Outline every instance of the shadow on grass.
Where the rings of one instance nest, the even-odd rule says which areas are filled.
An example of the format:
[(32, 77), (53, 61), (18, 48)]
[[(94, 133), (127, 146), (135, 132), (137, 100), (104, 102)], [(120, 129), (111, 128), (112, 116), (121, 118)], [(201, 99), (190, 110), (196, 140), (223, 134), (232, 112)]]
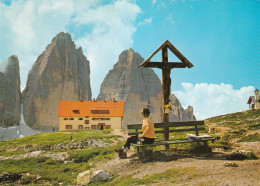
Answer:
[[(203, 147), (199, 146), (197, 147), (189, 150), (185, 149), (175, 149), (161, 150), (157, 150), (153, 152), (152, 150), (148, 150), (148, 151), (145, 158), (140, 158), (141, 161), (145, 163), (152, 162), (164, 162), (175, 161), (179, 159), (188, 158), (202, 159), (209, 160), (225, 160), (228, 158), (227, 157), (226, 153), (222, 152), (212, 152), (211, 149), (206, 149)], [(138, 155), (136, 153), (132, 155), (128, 158), (134, 159), (138, 159)]]

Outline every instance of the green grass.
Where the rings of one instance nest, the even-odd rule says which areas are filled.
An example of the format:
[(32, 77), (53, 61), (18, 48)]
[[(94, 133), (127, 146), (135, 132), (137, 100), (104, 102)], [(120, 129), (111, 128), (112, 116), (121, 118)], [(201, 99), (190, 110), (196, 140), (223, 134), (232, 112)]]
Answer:
[(78, 141), (88, 139), (86, 138), (100, 139), (107, 142), (111, 142), (111, 139), (115, 139), (119, 136), (111, 135), (107, 135), (111, 133), (111, 130), (94, 130), (92, 131), (84, 131), (65, 133), (60, 132), (50, 133), (42, 133), (29, 136), (6, 141), (0, 141), (0, 147), (13, 145), (11, 146), (28, 145), (51, 145), (59, 143), (69, 143), (71, 140), (71, 136), (74, 141)]
[(23, 150), (9, 151), (8, 152), (6, 148), (4, 148), (0, 150), (0, 156), (10, 156), (22, 154), (26, 151)]
[(196, 177), (201, 177), (204, 175), (201, 175), (194, 173), (196, 169), (195, 167), (187, 167), (185, 168), (172, 168), (165, 171), (161, 173), (157, 173), (152, 175), (146, 176), (141, 179), (133, 178), (133, 176), (131, 175), (122, 177), (118, 179), (114, 179), (117, 177), (115, 177), (111, 180), (107, 182), (103, 182), (90, 184), (91, 185), (97, 185), (112, 186), (116, 186), (135, 185), (143, 185), (155, 183), (160, 183), (169, 184), (176, 183), (180, 182), (181, 178), (185, 175), (187, 175), (187, 179), (198, 178)]
[[(248, 111), (229, 114), (215, 117), (205, 120), (205, 124), (209, 126), (213, 124), (215, 128), (211, 128), (211, 134), (220, 133), (220, 136), (211, 147), (221, 148), (226, 149), (231, 149), (232, 147), (231, 141), (245, 142), (254, 141), (259, 141), (259, 135), (255, 134), (256, 135), (248, 135), (246, 134), (250, 131), (260, 130), (260, 109), (256, 110), (248, 110)], [(231, 130), (224, 132), (223, 131), (221, 135), (221, 129), (218, 127), (227, 127)]]
[[(99, 139), (109, 143), (110, 147), (100, 148), (95, 148), (85, 147), (81, 150), (77, 149), (56, 149), (51, 152), (57, 152), (66, 151), (69, 155), (69, 159), (74, 161), (67, 164), (45, 157), (20, 159), (18, 160), (0, 160), (0, 173), (6, 172), (17, 173), (31, 173), (22, 177), (21, 184), (37, 184), (46, 185), (50, 184), (57, 185), (62, 182), (65, 185), (76, 185), (76, 178), (79, 173), (91, 168), (90, 163), (101, 162), (111, 159), (115, 155), (114, 148), (122, 146), (124, 142), (118, 142), (115, 145), (113, 141), (118, 141), (118, 136), (112, 135), (111, 130), (92, 130), (90, 131), (85, 131), (62, 133), (63, 132), (49, 133), (43, 133), (17, 139), (5, 141), (0, 141), (0, 156), (10, 156), (22, 154), (29, 150), (46, 145), (51, 146), (58, 143), (66, 144), (71, 142), (71, 136), (74, 141), (87, 140), (88, 138)], [(210, 131), (212, 135), (219, 132), (218, 126), (223, 126), (230, 127), (231, 130), (222, 135), (213, 143), (209, 143), (210, 147), (216, 147), (226, 149), (231, 149), (232, 147), (230, 141), (237, 139), (242, 142), (260, 141), (260, 136), (256, 133), (253, 135), (247, 135), (249, 130), (256, 130), (260, 129), (260, 122), (259, 120), (260, 110), (256, 110), (226, 115), (208, 119), (204, 122), (208, 125), (213, 123), (217, 125), (215, 129)], [(162, 183), (166, 185), (170, 183), (179, 184), (184, 175), (190, 179), (202, 176), (195, 173), (195, 168), (192, 167), (188, 168), (176, 168), (170, 169), (164, 172), (147, 176), (141, 179), (135, 179), (131, 176), (125, 176), (120, 178), (115, 175), (112, 179), (107, 182), (92, 184), (93, 185), (144, 185), (154, 183)], [(169, 146), (171, 148), (182, 150), (192, 150), (197, 143), (189, 144), (181, 144)], [(186, 138), (187, 132), (170, 133), (170, 137), (177, 139)], [(156, 134), (158, 140), (163, 139), (163, 134)], [(164, 149), (164, 146), (159, 146), (154, 148), (154, 150)], [(200, 132), (200, 135), (207, 132), (208, 129), (206, 125), (205, 129), (207, 130)], [(41, 179), (37, 180), (37, 176), (41, 176)], [(22, 147), (30, 147), (29, 149)]]
[(32, 178), (31, 183), (35, 182), (34, 178), (38, 175), (41, 176), (41, 182), (46, 181), (53, 184), (59, 184), (57, 183), (62, 182), (65, 184), (75, 184), (77, 175), (81, 172), (88, 170), (89, 166), (87, 163), (73, 163), (63, 164), (62, 162), (56, 161), (50, 158), (24, 158), (26, 159), (14, 160), (2, 160), (0, 163), (0, 171), (1, 173), (5, 172), (18, 173), (30, 173), (30, 176), (26, 178), (27, 179), (23, 181), (29, 182)]
[(100, 161), (108, 159), (110, 159), (114, 156), (115, 152), (114, 149), (115, 147), (119, 147), (123, 146), (123, 143), (119, 143), (114, 146), (103, 148), (94, 148), (79, 150), (74, 150), (70, 152), (70, 159), (72, 159), (77, 163), (93, 161)]
[(260, 117), (259, 119), (260, 113), (260, 109), (256, 110), (250, 110), (243, 112), (234, 113), (216, 117), (210, 118), (206, 120), (205, 121), (206, 124), (216, 123), (218, 126), (222, 126), (229, 127), (232, 129), (239, 129), (243, 128), (251, 130), (255, 130), (260, 129)]
[(251, 142), (260, 141), (260, 135), (256, 133), (256, 134), (245, 136), (240, 139), (239, 142)]
[[(35, 150), (36, 147), (46, 145), (50, 146), (59, 143), (65, 144), (71, 142), (71, 136), (74, 141), (87, 140), (88, 138), (97, 139), (110, 143), (110, 146), (103, 148), (98, 148), (86, 147), (83, 149), (60, 149), (50, 150), (53, 152), (62, 152), (64, 151), (69, 153), (69, 160), (75, 160), (68, 164), (45, 157), (31, 158), (27, 158), (16, 160), (0, 160), (0, 173), (6, 172), (15, 173), (29, 173), (28, 175), (24, 175), (20, 182), (22, 184), (52, 184), (57, 185), (61, 182), (66, 185), (76, 185), (76, 178), (79, 173), (90, 169), (90, 162), (96, 162), (105, 161), (112, 158), (115, 155), (114, 148), (122, 146), (124, 142), (119, 142), (115, 144), (111, 140), (116, 141), (118, 137), (111, 134), (111, 130), (102, 130), (104, 131), (95, 130), (93, 131), (85, 131), (66, 133), (46, 133), (38, 134), (22, 138), (0, 142), (0, 156), (9, 156), (22, 154), (29, 150)], [(37, 175), (41, 177), (41, 179), (37, 180)], [(24, 149), (24, 147), (31, 147), (28, 149)], [(23, 150), (16, 150), (21, 149)]]

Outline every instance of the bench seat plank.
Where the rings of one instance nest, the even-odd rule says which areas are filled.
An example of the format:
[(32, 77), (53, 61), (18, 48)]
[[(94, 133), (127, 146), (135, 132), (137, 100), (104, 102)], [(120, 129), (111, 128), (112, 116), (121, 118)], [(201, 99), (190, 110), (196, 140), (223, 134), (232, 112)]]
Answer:
[(197, 140), (180, 139), (168, 140), (166, 141), (162, 140), (158, 141), (154, 141), (154, 143), (150, 144), (131, 144), (131, 146), (138, 147), (153, 146), (165, 145), (172, 144), (190, 143), (193, 142), (200, 142), (212, 140), (216, 140), (215, 139), (214, 137), (210, 138), (205, 138)]

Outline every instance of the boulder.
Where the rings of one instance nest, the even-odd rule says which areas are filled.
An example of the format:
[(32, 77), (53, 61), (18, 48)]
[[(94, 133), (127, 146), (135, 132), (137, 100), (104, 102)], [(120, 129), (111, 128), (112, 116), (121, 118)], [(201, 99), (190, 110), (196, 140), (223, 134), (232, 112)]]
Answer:
[(99, 171), (95, 171), (91, 176), (91, 180), (90, 181), (91, 183), (98, 182), (107, 181), (112, 175), (109, 173), (103, 170), (97, 170)]
[(90, 183), (91, 174), (90, 170), (86, 170), (88, 171), (85, 171), (81, 173), (77, 176), (77, 184), (80, 185), (88, 185), (86, 184)]

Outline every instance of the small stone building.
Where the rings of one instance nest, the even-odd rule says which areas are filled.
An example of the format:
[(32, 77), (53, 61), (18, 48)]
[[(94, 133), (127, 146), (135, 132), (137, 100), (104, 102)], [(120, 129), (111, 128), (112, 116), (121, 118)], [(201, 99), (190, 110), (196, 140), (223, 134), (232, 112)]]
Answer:
[(122, 121), (124, 110), (124, 101), (78, 101), (66, 101), (62, 100), (64, 101), (59, 101), (58, 106), (59, 127), (59, 131), (85, 130), (98, 129), (102, 130), (105, 129), (122, 129)]
[(257, 88), (255, 91), (255, 96), (250, 96), (248, 100), (247, 104), (249, 104), (249, 109), (260, 109), (260, 102), (259, 95), (259, 91)]

